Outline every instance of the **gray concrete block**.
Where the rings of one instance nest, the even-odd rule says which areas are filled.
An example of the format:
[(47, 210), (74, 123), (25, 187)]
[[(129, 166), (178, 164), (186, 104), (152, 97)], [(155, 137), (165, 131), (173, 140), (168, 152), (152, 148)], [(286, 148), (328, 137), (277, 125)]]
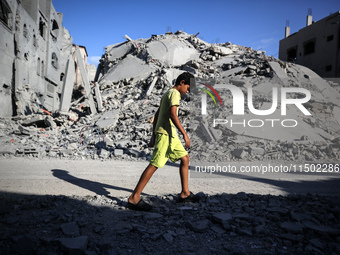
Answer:
[(95, 86), (95, 88), (94, 88), (97, 104), (98, 111), (101, 112), (104, 110), (103, 105), (102, 99), (99, 87), (99, 85), (96, 81)]
[(71, 222), (67, 223), (61, 224), (60, 228), (61, 228), (64, 234), (68, 236), (78, 236), (79, 234), (79, 228), (76, 222)]
[(221, 139), (222, 135), (222, 131), (218, 129), (215, 129), (211, 127), (210, 128), (209, 130), (215, 141), (219, 141)]
[(228, 81), (231, 83), (237, 86), (242, 87), (240, 86), (245, 86), (249, 81), (246, 79), (236, 78), (232, 78)]
[(217, 54), (219, 54), (223, 56), (229, 55), (233, 53), (233, 51), (229, 48), (216, 45), (212, 45), (210, 48), (211, 51)]
[(158, 79), (158, 76), (155, 76), (153, 79), (153, 80), (149, 86), (146, 92), (146, 96), (149, 96), (151, 94), (154, 87)]
[(70, 238), (62, 238), (58, 239), (58, 240), (64, 248), (68, 249), (71, 252), (80, 251), (84, 251), (87, 249), (88, 241), (88, 236), (78, 236), (80, 237)]
[(333, 115), (336, 120), (340, 126), (340, 108), (336, 106), (333, 108)]
[(66, 71), (64, 79), (62, 94), (62, 96), (60, 106), (60, 111), (63, 112), (68, 112), (71, 104), (71, 101), (73, 90), (75, 78), (75, 64), (72, 56), (69, 56), (66, 67)]
[(236, 67), (226, 71), (224, 71), (221, 73), (221, 77), (227, 77), (232, 75), (235, 74), (243, 72), (248, 68), (246, 67), (242, 66), (240, 67)]
[(231, 214), (229, 213), (223, 212), (219, 212), (221, 213), (215, 213), (212, 215), (212, 219), (218, 223), (221, 223), (227, 221), (231, 221), (233, 218)]
[(152, 59), (156, 59), (160, 61), (166, 65), (164, 66), (180, 66), (186, 63), (191, 60), (197, 60), (199, 55), (198, 51), (188, 42), (185, 40), (180, 40), (173, 38), (166, 38), (166, 39), (154, 41), (148, 44), (147, 50)]
[(123, 149), (115, 149), (114, 151), (114, 155), (117, 156), (122, 156), (124, 153)]
[(17, 146), (10, 145), (6, 145), (4, 146), (0, 146), (0, 154), (15, 154), (17, 147)]
[(130, 52), (133, 48), (133, 46), (131, 42), (123, 42), (117, 44), (106, 46), (105, 49), (108, 55), (108, 59), (109, 61), (113, 61), (117, 59), (121, 58)]
[(202, 122), (200, 125), (201, 129), (202, 130), (204, 135), (208, 142), (210, 142), (215, 141), (215, 140), (210, 131), (208, 125)]
[(43, 115), (30, 115), (28, 118), (20, 122), (24, 126), (39, 125), (44, 124), (44, 122), (45, 116)]
[(133, 149), (128, 149), (128, 154), (132, 156), (137, 158), (141, 156), (141, 152), (137, 150)]
[(247, 152), (245, 150), (241, 149), (236, 149), (232, 151), (232, 155), (236, 157), (236, 158), (240, 158), (240, 159), (244, 158), (247, 154)]
[(82, 79), (82, 81), (84, 85), (86, 93), (86, 96), (88, 100), (89, 106), (90, 104), (91, 113), (93, 114), (97, 113), (96, 106), (95, 108), (92, 92), (87, 73), (85, 69), (85, 65), (79, 49), (79, 47), (77, 44), (76, 48), (76, 52), (77, 62), (81, 73)]
[(132, 55), (127, 55), (126, 57), (117, 64), (112, 67), (102, 78), (101, 80), (109, 80), (113, 82), (117, 82), (122, 80), (126, 78), (127, 79), (142, 80), (148, 77), (151, 73), (155, 72), (155, 71), (159, 68), (152, 64), (148, 64), (148, 65), (142, 60)]
[(116, 124), (118, 120), (119, 116), (119, 110), (111, 110), (113, 111), (109, 111), (102, 114), (100, 118), (96, 123), (96, 125), (100, 128), (114, 127)]
[(262, 148), (250, 146), (249, 149), (250, 154), (255, 155), (263, 155), (265, 154), (265, 150)]
[(288, 85), (288, 78), (286, 74), (278, 62), (270, 61), (268, 61), (268, 63), (274, 72), (277, 76), (282, 85)]

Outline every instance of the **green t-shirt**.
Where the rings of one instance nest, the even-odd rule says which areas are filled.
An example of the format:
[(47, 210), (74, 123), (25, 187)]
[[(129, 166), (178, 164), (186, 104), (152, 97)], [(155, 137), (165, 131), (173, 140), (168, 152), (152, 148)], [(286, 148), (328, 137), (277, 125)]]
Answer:
[[(166, 134), (173, 137), (177, 136), (177, 133), (176, 128), (172, 121), (170, 117), (170, 110), (171, 106), (179, 105), (181, 97), (180, 92), (177, 90), (172, 88), (166, 92), (161, 99), (159, 112), (158, 119), (156, 126), (155, 133), (159, 133)], [(177, 116), (178, 114), (178, 107), (177, 109)]]

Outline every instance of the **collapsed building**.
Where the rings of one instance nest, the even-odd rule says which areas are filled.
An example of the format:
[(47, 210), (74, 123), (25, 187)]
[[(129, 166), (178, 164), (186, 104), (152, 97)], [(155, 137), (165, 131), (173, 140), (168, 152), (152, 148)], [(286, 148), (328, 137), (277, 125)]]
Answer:
[[(1, 67), (0, 72), (0, 84), (1, 88), (0, 99), (0, 117), (7, 117), (25, 115), (42, 112), (42, 110), (53, 112), (64, 110), (68, 111), (69, 106), (68, 91), (72, 91), (74, 84), (82, 84), (81, 79), (77, 79), (78, 68), (82, 65), (86, 66), (86, 59), (87, 55), (85, 47), (81, 46), (73, 45), (72, 38), (67, 30), (62, 25), (63, 17), (62, 13), (58, 13), (54, 8), (51, 0), (24, 0), (20, 1), (14, 0), (1, 0), (0, 5), (1, 16), (0, 25), (0, 63)], [(79, 58), (75, 55), (79, 51)]]
[[(232, 114), (232, 95), (219, 90), (223, 106), (215, 108), (213, 100), (208, 101), (208, 115), (201, 116), (201, 94), (186, 95), (182, 98), (179, 115), (192, 140), (190, 152), (191, 158), (207, 161), (258, 160), (280, 159), (285, 160), (338, 160), (340, 155), (339, 148), (340, 103), (339, 84), (324, 80), (308, 68), (295, 64), (281, 61), (260, 51), (230, 43), (210, 44), (193, 35), (180, 31), (158, 35), (153, 35), (149, 38), (134, 40), (127, 36), (125, 42), (107, 46), (98, 66), (94, 86), (88, 89), (84, 96), (70, 103), (68, 114), (57, 113), (50, 115), (44, 113), (44, 123), (35, 115), (23, 118), (6, 119), (1, 125), (1, 154), (59, 157), (66, 157), (72, 159), (91, 158), (95, 159), (122, 158), (149, 158), (151, 152), (147, 145), (151, 134), (153, 117), (159, 105), (162, 94), (172, 87), (177, 76), (186, 71), (193, 73), (197, 78), (199, 87), (206, 81), (217, 89), (218, 84), (231, 84), (246, 95), (252, 89), (253, 106), (257, 109), (268, 109), (273, 101), (273, 88), (295, 87), (307, 89), (312, 95), (306, 106), (313, 116), (305, 116), (293, 105), (289, 107), (289, 118), (297, 121), (298, 127), (290, 128), (280, 125), (274, 128), (270, 126), (257, 126), (251, 129), (240, 126), (220, 125), (217, 129), (213, 124), (215, 118), (229, 118)], [(249, 123), (252, 116), (247, 108), (244, 116), (234, 116), (237, 123)], [(278, 106), (271, 117), (276, 119), (281, 106)], [(266, 116), (256, 116), (257, 121), (264, 121)], [(302, 95), (293, 95), (296, 99)]]

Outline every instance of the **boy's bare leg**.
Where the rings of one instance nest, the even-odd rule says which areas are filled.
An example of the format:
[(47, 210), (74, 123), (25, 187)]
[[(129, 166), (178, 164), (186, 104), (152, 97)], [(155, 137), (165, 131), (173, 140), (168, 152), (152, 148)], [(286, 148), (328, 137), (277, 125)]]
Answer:
[(132, 203), (133, 204), (137, 204), (140, 200), (140, 196), (143, 190), (150, 179), (154, 173), (158, 168), (150, 164), (149, 164), (142, 174), (133, 192), (130, 196), (128, 200), (128, 202)]
[(189, 160), (189, 155), (187, 155), (181, 158), (180, 167), (180, 174), (182, 190), (180, 196), (182, 198), (184, 198), (190, 195), (190, 192), (188, 182), (188, 178)]

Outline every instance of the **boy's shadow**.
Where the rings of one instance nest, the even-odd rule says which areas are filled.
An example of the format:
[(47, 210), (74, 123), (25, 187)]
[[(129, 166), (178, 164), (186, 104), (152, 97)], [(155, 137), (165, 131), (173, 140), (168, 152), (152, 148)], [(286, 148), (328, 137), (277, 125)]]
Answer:
[(133, 192), (133, 190), (125, 188), (110, 185), (89, 180), (83, 179), (70, 175), (68, 171), (59, 169), (52, 169), (53, 176), (70, 183), (93, 192), (97, 194), (98, 195), (102, 195), (113, 200), (115, 200), (118, 202), (122, 202), (116, 197), (114, 197), (110, 196), (110, 192), (106, 190), (108, 189), (112, 189), (124, 191), (131, 193)]

